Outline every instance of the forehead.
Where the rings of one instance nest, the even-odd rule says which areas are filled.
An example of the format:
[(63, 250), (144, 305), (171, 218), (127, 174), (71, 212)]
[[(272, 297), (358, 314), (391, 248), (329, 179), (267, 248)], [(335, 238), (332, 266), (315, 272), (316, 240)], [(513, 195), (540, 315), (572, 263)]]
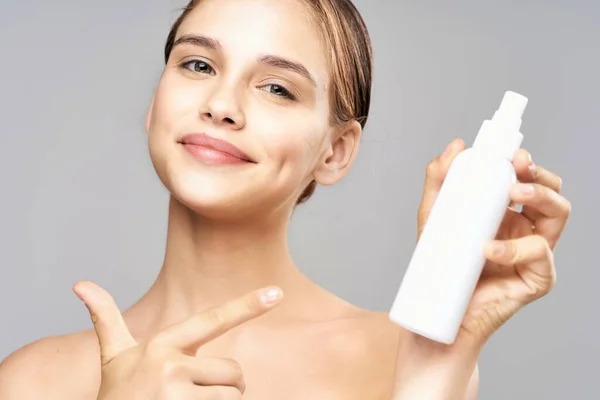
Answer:
[(217, 40), (222, 46), (222, 51), (229, 60), (247, 61), (261, 55), (277, 55), (303, 64), (316, 79), (318, 84), (323, 87), (327, 81), (328, 67), (325, 49), (316, 24), (308, 10), (301, 0), (202, 0), (185, 18), (178, 31), (178, 37), (185, 34), (200, 34)]

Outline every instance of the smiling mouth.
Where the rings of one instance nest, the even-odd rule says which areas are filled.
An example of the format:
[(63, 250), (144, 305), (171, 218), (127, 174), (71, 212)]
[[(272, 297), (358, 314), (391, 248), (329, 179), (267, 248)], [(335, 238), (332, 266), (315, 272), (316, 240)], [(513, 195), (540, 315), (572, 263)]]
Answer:
[(190, 134), (183, 137), (179, 142), (194, 158), (206, 164), (215, 165), (220, 165), (243, 164), (252, 163), (257, 164), (247, 154), (232, 144), (224, 140), (215, 138), (204, 134)]

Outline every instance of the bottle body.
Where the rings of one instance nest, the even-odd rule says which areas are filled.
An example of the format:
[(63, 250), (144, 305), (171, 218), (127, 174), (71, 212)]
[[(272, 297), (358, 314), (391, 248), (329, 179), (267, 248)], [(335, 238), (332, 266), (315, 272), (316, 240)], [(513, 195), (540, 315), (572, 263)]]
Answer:
[(454, 342), (485, 263), (484, 248), (487, 242), (495, 238), (510, 201), (509, 194), (510, 188), (516, 181), (516, 174), (510, 159), (497, 154), (492, 149), (480, 148), (469, 148), (458, 155), (453, 161), (416, 246), (389, 314), (391, 320), (402, 327), (438, 342), (449, 344)]

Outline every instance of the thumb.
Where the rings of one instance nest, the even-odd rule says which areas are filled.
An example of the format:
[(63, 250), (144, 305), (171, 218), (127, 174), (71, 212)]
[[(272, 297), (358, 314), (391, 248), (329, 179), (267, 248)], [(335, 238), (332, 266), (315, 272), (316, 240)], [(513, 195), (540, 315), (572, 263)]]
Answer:
[(418, 211), (418, 235), (419, 237), (431, 210), (441, 188), (450, 166), (452, 162), (458, 154), (464, 150), (466, 146), (463, 140), (459, 138), (449, 143), (444, 152), (430, 162), (427, 167), (423, 193), (421, 202)]
[(73, 288), (74, 292), (84, 303), (90, 314), (99, 343), (102, 363), (103, 366), (122, 352), (136, 345), (137, 344), (131, 335), (113, 298), (108, 292), (91, 282), (78, 282)]

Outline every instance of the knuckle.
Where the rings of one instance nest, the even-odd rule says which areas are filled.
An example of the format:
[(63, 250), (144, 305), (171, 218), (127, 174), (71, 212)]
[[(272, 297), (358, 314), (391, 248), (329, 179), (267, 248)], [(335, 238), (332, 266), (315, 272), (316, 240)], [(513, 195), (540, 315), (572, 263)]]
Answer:
[(550, 283), (549, 287), (549, 291), (551, 291), (553, 289), (557, 282), (557, 274), (556, 269), (553, 265), (552, 271)]
[(563, 182), (562, 178), (561, 177), (557, 175), (556, 178), (556, 186), (555, 188), (557, 192), (560, 192), (562, 190)]
[(572, 205), (570, 201), (566, 199), (564, 201), (564, 214), (567, 218), (571, 215), (572, 209)]
[(556, 271), (553, 260), (553, 253), (546, 238), (536, 235), (535, 237), (534, 252), (533, 256), (539, 260), (546, 260), (548, 261), (547, 265), (549, 269), (543, 273), (538, 271), (532, 275), (536, 285), (533, 285), (532, 292), (533, 298), (539, 298), (548, 294), (554, 287), (556, 283)]
[(159, 355), (164, 353), (166, 346), (167, 339), (166, 337), (166, 333), (160, 332), (147, 342), (146, 347), (146, 353), (153, 355)]
[(428, 177), (432, 177), (437, 175), (439, 170), (439, 160), (440, 159), (437, 158), (433, 159), (427, 164), (426, 169), (426, 176)]
[(535, 294), (535, 297), (540, 298), (550, 293), (554, 287), (556, 283), (556, 278), (554, 274), (553, 274), (548, 277), (548, 278), (543, 280), (539, 286), (539, 287)]
[(258, 295), (254, 294), (248, 298), (243, 303), (243, 310), (245, 314), (254, 314), (258, 312), (262, 309), (262, 306)]
[(224, 379), (223, 383), (227, 383), (228, 386), (235, 389), (240, 393), (244, 393), (246, 386), (243, 371), (241, 366), (238, 362), (233, 359), (225, 358), (221, 358), (217, 360), (221, 364), (220, 368), (224, 374)]
[(206, 323), (212, 323), (213, 320), (218, 318), (218, 316), (213, 317), (212, 314), (217, 312), (213, 309), (209, 309), (201, 313), (197, 313), (188, 318), (186, 324), (190, 330), (197, 331), (201, 331), (203, 327), (205, 327)]
[(550, 250), (549, 244), (546, 238), (540, 235), (535, 235), (534, 238), (534, 245), (535, 255), (539, 258), (543, 258), (548, 256), (552, 254)]
[(179, 376), (182, 370), (182, 366), (178, 363), (173, 360), (168, 359), (163, 361), (160, 365), (159, 370), (159, 374), (163, 379), (167, 379), (172, 378)]
[(208, 322), (211, 326), (223, 326), (225, 323), (226, 319), (222, 310), (218, 308), (213, 308), (206, 311), (203, 316)]
[(508, 241), (506, 244), (506, 254), (508, 255), (511, 264), (518, 263), (521, 258), (520, 250), (518, 245), (513, 241)]
[(228, 368), (229, 368), (232, 380), (236, 383), (243, 384), (244, 380), (244, 376), (242, 368), (240, 364), (234, 360), (227, 360)]
[(547, 286), (546, 293), (546, 294), (550, 292), (555, 287), (557, 280), (556, 273), (554, 270), (553, 272)]
[(236, 361), (233, 359), (223, 359), (227, 366), (230, 370), (233, 375), (240, 376), (242, 375), (242, 369), (240, 363)]

